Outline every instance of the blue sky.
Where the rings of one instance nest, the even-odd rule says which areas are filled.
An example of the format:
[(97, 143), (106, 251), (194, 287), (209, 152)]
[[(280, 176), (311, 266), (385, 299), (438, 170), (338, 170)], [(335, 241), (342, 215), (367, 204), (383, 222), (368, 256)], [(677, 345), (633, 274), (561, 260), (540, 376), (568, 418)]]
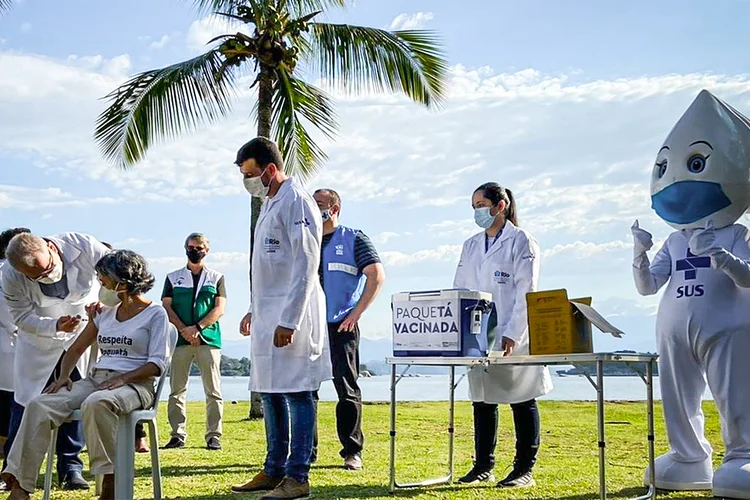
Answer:
[[(653, 316), (658, 299), (637, 296), (630, 276), (631, 243), (629, 227), (635, 217), (661, 241), (671, 230), (649, 209), (648, 175), (661, 142), (701, 88), (707, 88), (742, 111), (750, 114), (750, 80), (744, 62), (750, 46), (744, 23), (750, 14), (750, 1), (624, 2), (476, 1), (466, 6), (441, 0), (359, 0), (356, 6), (329, 14), (329, 20), (384, 27), (426, 27), (441, 32), (452, 69), (450, 99), (441, 112), (429, 112), (399, 98), (368, 96), (358, 98), (336, 95), (341, 128), (336, 142), (323, 142), (331, 160), (309, 186), (335, 188), (344, 196), (343, 223), (360, 228), (373, 238), (386, 263), (387, 285), (361, 325), (366, 338), (387, 338), (390, 334), (390, 295), (399, 291), (450, 287), (462, 241), (474, 232), (469, 198), (473, 189), (482, 182), (496, 179), (518, 194), (521, 222), (539, 241), (543, 251), (541, 288), (567, 288), (572, 296), (594, 296), (594, 306), (627, 332), (618, 342), (598, 334), (596, 349), (653, 349)], [(227, 274), (230, 307), (222, 323), (226, 339), (238, 340), (237, 325), (247, 306), (248, 198), (232, 163), (237, 147), (253, 136), (250, 95), (238, 101), (229, 120), (152, 150), (146, 161), (127, 172), (116, 171), (99, 156), (92, 140), (94, 121), (103, 105), (101, 98), (131, 74), (194, 56), (211, 36), (225, 30), (215, 20), (204, 18), (180, 0), (80, 0), (61, 6), (39, 0), (23, 0), (0, 23), (0, 228), (24, 224), (40, 235), (79, 230), (148, 256), (161, 285), (166, 272), (183, 265), (183, 238), (192, 231), (206, 232), (213, 242), (209, 264)]]

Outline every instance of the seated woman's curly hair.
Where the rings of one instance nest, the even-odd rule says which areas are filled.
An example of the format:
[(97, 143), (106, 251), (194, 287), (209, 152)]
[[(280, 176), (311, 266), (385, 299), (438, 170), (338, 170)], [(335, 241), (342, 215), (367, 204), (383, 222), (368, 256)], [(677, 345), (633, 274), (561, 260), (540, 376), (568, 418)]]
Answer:
[(126, 293), (129, 295), (143, 294), (152, 289), (155, 283), (155, 277), (149, 272), (146, 260), (138, 254), (130, 250), (117, 250), (107, 254), (98, 261), (95, 268), (98, 273), (108, 276), (117, 283), (122, 283), (126, 285)]

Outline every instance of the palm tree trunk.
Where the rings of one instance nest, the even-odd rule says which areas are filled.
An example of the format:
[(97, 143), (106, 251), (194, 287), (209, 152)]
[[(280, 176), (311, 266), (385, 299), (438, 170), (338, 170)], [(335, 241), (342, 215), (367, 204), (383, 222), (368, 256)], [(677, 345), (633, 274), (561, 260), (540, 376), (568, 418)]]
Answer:
[[(258, 120), (257, 135), (262, 137), (271, 138), (271, 126), (272, 104), (274, 77), (272, 70), (261, 65), (261, 74), (259, 80), (258, 111)], [(252, 253), (254, 246), (254, 241), (255, 229), (262, 204), (262, 200), (256, 197), (251, 197), (250, 253)], [(261, 400), (259, 393), (251, 392), (250, 405), (248, 419), (263, 418), (263, 413)], [(250, 273), (252, 276), (252, 268)]]

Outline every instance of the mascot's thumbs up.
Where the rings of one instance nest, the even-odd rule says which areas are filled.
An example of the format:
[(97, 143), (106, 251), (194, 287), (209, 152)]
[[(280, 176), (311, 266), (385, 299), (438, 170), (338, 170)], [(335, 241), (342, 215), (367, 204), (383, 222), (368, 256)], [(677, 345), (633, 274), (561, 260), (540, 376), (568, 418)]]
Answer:
[(716, 244), (716, 235), (713, 223), (713, 221), (709, 219), (704, 228), (694, 230), (689, 242), (689, 247), (692, 254), (697, 256), (702, 255), (713, 255), (723, 249)]

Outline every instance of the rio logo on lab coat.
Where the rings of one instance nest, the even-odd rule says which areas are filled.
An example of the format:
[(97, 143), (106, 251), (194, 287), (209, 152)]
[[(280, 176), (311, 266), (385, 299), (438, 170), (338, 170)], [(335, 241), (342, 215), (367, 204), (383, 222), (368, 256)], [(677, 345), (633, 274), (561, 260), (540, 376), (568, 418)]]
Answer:
[(276, 253), (280, 248), (280, 241), (277, 239), (269, 237), (264, 237), (264, 248), (267, 253)]
[(444, 333), (459, 334), (458, 321), (460, 319), (456, 313), (456, 307), (450, 302), (444, 303), (430, 303), (422, 305), (413, 304), (400, 306), (396, 306), (394, 317), (394, 329), (397, 334), (417, 334)]
[(497, 269), (494, 273), (494, 278), (496, 283), (499, 284), (506, 284), (509, 282), (510, 278), (510, 274), (506, 272), (498, 270)]

